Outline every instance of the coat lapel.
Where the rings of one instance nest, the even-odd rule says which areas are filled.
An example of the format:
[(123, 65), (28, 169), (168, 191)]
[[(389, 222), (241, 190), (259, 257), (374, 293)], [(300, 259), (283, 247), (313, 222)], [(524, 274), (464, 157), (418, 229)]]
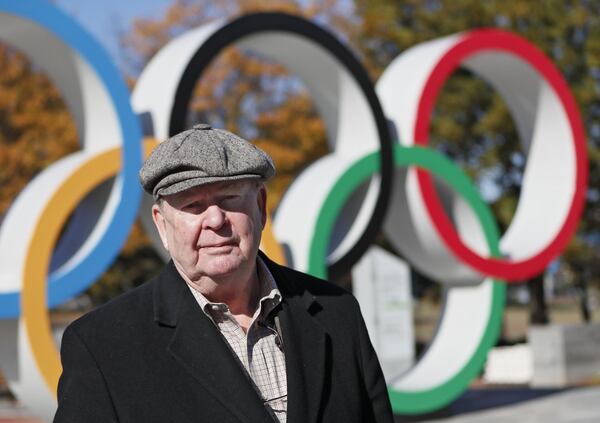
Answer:
[(326, 363), (326, 352), (328, 336), (323, 327), (312, 315), (320, 306), (311, 294), (301, 289), (295, 281), (287, 277), (276, 264), (261, 255), (274, 277), (283, 296), (282, 308), (279, 314), (281, 320), (285, 353), (288, 393), (288, 423), (299, 423), (316, 422), (319, 418), (323, 393), (323, 388), (327, 372)]
[(186, 284), (181, 278), (171, 262), (161, 276), (155, 292), (154, 302), (155, 306), (155, 317), (157, 321), (175, 328), (174, 334), (167, 348), (181, 366), (188, 372), (225, 408), (243, 422), (256, 422), (269, 421), (270, 418), (259, 396), (249, 380), (247, 375), (234, 358), (233, 353), (229, 348), (216, 327), (204, 314), (198, 305)]

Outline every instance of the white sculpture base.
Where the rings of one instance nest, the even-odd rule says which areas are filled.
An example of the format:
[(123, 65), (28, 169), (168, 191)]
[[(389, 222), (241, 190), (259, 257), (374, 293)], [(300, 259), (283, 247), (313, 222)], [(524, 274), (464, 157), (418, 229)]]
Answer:
[(536, 387), (563, 387), (580, 383), (600, 373), (600, 324), (588, 324), (586, 325), (574, 325), (566, 326), (560, 325), (532, 326), (529, 331), (529, 341), (533, 355), (534, 372), (531, 386)]

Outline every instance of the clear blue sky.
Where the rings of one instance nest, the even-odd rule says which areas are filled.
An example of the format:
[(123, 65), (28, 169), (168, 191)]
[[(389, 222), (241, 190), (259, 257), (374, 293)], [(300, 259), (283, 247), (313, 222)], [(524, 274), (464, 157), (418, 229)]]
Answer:
[(123, 68), (123, 58), (119, 48), (119, 34), (128, 32), (134, 19), (140, 17), (159, 17), (171, 5), (173, 0), (55, 0), (55, 4), (74, 19), (98, 40), (113, 58), (118, 67)]

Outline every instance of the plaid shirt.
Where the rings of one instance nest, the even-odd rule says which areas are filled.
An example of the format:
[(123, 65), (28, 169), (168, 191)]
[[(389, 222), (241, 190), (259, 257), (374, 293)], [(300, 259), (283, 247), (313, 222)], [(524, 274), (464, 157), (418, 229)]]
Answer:
[(246, 334), (230, 312), (228, 306), (223, 303), (213, 303), (190, 286), (191, 291), (203, 311), (215, 324), (226, 340), (238, 361), (253, 382), (267, 409), (276, 417), (279, 422), (285, 422), (287, 417), (287, 382), (284, 351), (278, 346), (281, 342), (273, 324), (268, 322), (268, 315), (281, 303), (281, 296), (274, 279), (267, 267), (261, 259), (257, 256), (257, 267), (261, 293), (259, 303)]

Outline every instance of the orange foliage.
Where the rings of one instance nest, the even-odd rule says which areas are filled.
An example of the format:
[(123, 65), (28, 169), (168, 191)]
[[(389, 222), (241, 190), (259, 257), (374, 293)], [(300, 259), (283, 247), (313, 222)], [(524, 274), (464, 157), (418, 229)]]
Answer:
[(58, 159), (78, 149), (76, 126), (58, 91), (47, 77), (37, 69), (21, 54), (4, 45), (0, 45), (0, 217), (4, 213), (12, 201), (37, 173)]

